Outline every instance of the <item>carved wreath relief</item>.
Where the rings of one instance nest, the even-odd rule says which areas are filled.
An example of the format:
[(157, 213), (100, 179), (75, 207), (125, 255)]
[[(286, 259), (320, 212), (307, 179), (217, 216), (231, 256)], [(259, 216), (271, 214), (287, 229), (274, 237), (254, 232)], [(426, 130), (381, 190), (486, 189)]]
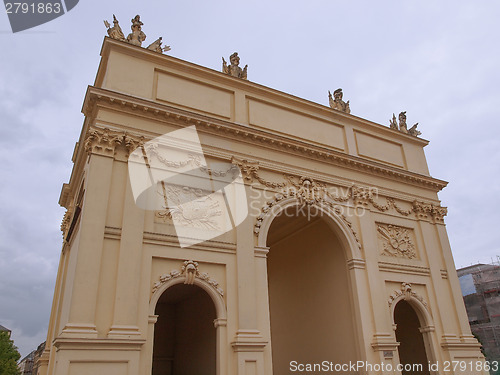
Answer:
[(411, 259), (416, 258), (415, 244), (414, 243), (409, 229), (394, 225), (384, 224), (377, 224), (377, 229), (379, 236), (378, 236), (383, 248), (381, 255)]

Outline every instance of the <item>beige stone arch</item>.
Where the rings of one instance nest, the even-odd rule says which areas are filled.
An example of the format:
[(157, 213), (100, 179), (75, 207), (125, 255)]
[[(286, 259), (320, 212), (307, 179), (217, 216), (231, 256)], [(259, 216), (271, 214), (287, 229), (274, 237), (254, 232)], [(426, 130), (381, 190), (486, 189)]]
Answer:
[(394, 333), (395, 333), (397, 327), (394, 320), (394, 313), (397, 304), (402, 301), (406, 301), (414, 310), (419, 320), (420, 326), (419, 330), (422, 334), (426, 353), (428, 360), (432, 363), (436, 362), (437, 359), (434, 342), (436, 338), (434, 337), (435, 327), (434, 322), (426, 301), (418, 294), (412, 290), (411, 284), (403, 282), (401, 285), (401, 290), (392, 294), (389, 299), (390, 315)]
[[(355, 329), (355, 336), (356, 356), (360, 359), (365, 359), (365, 353), (362, 347), (362, 343), (366, 341), (364, 329), (362, 328), (363, 322), (361, 317), (363, 309), (361, 306), (365, 303), (363, 294), (360, 290), (360, 286), (366, 285), (367, 276), (366, 265), (362, 252), (362, 245), (352, 224), (337, 208), (333, 202), (323, 199), (321, 199), (309, 204), (309, 206), (318, 209), (325, 215), (324, 221), (336, 236), (341, 246), (345, 256), (348, 281), (350, 285), (351, 300), (350, 300), (352, 311), (356, 319), (356, 323), (359, 327)], [(257, 236), (256, 254), (263, 250), (266, 254), (271, 251), (267, 245), (267, 239), (270, 228), (274, 220), (285, 210), (290, 207), (303, 205), (305, 202), (296, 196), (289, 196), (282, 193), (277, 193), (272, 201), (267, 202), (258, 218), (255, 227), (255, 232)]]
[[(349, 261), (362, 259), (361, 243), (357, 236), (356, 232), (347, 218), (341, 214), (337, 213), (333, 207), (324, 201), (320, 201), (310, 205), (320, 210), (330, 219), (325, 221), (329, 226), (332, 231), (336, 234), (343, 247), (346, 252), (346, 259)], [(302, 204), (299, 198), (293, 196), (280, 199), (281, 195), (277, 194), (274, 200), (267, 204), (259, 218), (256, 226), (257, 240), (257, 247), (262, 248), (267, 247), (267, 238), (270, 227), (274, 219), (289, 207), (298, 206)]]
[[(149, 308), (149, 314), (148, 343), (153, 353), (154, 331), (154, 325), (158, 317), (155, 313), (156, 306), (161, 296), (170, 288), (175, 285), (182, 284), (194, 285), (204, 290), (210, 297), (214, 304), (217, 318), (213, 321), (216, 332), (216, 375), (227, 375), (227, 363), (228, 355), (225, 343), (227, 342), (227, 310), (223, 295), (223, 290), (216, 285), (219, 285), (207, 276), (201, 278), (198, 274), (197, 264), (193, 262), (189, 262), (196, 264), (196, 272), (180, 272), (171, 273), (172, 277), (167, 281), (163, 282), (158, 286), (153, 289), (154, 291), (150, 299)], [(152, 367), (150, 362), (149, 368)]]

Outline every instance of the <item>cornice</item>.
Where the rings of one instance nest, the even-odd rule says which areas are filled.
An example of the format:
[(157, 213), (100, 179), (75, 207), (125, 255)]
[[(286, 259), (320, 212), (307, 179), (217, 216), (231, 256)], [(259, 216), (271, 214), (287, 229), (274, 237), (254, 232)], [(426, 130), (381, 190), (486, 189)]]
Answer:
[[(248, 125), (217, 119), (172, 107), (152, 101), (100, 88), (89, 86), (85, 99), (82, 111), (86, 116), (95, 114), (97, 108), (106, 108), (132, 114), (136, 116), (150, 118), (160, 122), (171, 121), (187, 126), (192, 125), (197, 126), (198, 131), (217, 135), (266, 148), (321, 161), (333, 165), (402, 182), (437, 192), (441, 190), (446, 186), (447, 182), (413, 172), (407, 171), (350, 155), (303, 141), (298, 140), (271, 132), (253, 128)], [(146, 138), (157, 136), (156, 134), (148, 134)]]

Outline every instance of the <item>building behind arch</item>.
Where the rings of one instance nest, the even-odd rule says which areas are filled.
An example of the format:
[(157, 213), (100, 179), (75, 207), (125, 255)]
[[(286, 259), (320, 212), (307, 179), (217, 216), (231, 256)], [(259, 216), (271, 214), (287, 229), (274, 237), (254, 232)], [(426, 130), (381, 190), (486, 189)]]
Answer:
[[(331, 371), (359, 361), (368, 365), (355, 370), (360, 374), (380, 373), (375, 367), (413, 363), (411, 357), (400, 356), (398, 350), (409, 336), (422, 341), (419, 360), (443, 365), (448, 360), (483, 364), (479, 345), (470, 330), (444, 224), (445, 211), (436, 195), (447, 183), (430, 176), (423, 149), (429, 141), (370, 121), (350, 114), (251, 82), (236, 77), (121, 41), (105, 38), (101, 53), (102, 57), (94, 85), (87, 90), (83, 106), (85, 121), (73, 155), (74, 168), (68, 183), (63, 185), (59, 203), (68, 209), (62, 223), (63, 243), (46, 346), (38, 365), (40, 375), (129, 374), (275, 375), (309, 366), (331, 366)], [(468, 374), (485, 373), (475, 366)], [(425, 373), (442, 374), (442, 369)]]

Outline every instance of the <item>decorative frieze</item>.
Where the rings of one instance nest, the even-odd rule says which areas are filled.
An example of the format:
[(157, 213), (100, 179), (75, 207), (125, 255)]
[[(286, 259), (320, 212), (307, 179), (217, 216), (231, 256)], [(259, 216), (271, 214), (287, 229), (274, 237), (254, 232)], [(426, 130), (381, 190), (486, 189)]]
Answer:
[(190, 285), (194, 284), (196, 279), (202, 280), (210, 285), (220, 296), (224, 296), (224, 291), (220, 287), (218, 282), (214, 280), (205, 272), (201, 273), (199, 269), (199, 263), (194, 261), (190, 260), (184, 262), (180, 270), (173, 270), (166, 274), (160, 276), (159, 281), (155, 282), (152, 289), (152, 293), (154, 293), (164, 284), (170, 280), (183, 277), (185, 279), (184, 284)]
[[(402, 207), (394, 198), (386, 197), (379, 197), (377, 188), (365, 187), (355, 185), (342, 189), (327, 186), (326, 184), (315, 181), (311, 178), (302, 176), (297, 181), (297, 177), (286, 174), (283, 175), (284, 182), (270, 181), (262, 177), (259, 172), (260, 168), (258, 162), (237, 159), (233, 157), (231, 162), (239, 166), (244, 176), (245, 181), (251, 183), (256, 181), (265, 187), (273, 189), (281, 189), (280, 193), (286, 192), (287, 196), (294, 195), (301, 200), (301, 202), (310, 204), (316, 201), (326, 199), (339, 203), (351, 201), (353, 205), (358, 207), (373, 208), (381, 212), (386, 212), (392, 209), (401, 215), (407, 217), (414, 213), (417, 219), (429, 220), (435, 223), (443, 223), (447, 212), (447, 208), (415, 200), (409, 203), (410, 207), (406, 208)], [(384, 204), (378, 203), (380, 199), (386, 199)]]
[(413, 259), (417, 257), (413, 236), (410, 229), (394, 225), (377, 223), (377, 228), (379, 241), (382, 249), (381, 254), (385, 256)]

